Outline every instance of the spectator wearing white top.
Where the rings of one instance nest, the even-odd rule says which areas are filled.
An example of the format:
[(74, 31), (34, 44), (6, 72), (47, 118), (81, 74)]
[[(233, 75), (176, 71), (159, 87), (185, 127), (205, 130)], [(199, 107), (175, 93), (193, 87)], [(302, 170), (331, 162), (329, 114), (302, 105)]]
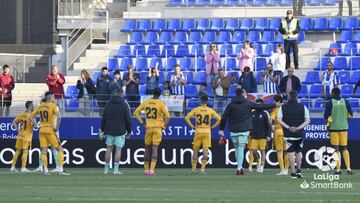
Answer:
[(172, 88), (172, 91), (174, 95), (184, 95), (185, 93), (185, 86), (187, 82), (187, 78), (186, 75), (181, 72), (180, 65), (176, 64), (175, 67), (175, 71), (171, 78), (170, 84)]
[(323, 73), (322, 79), (322, 83), (323, 89), (322, 87), (323, 92), (322, 93), (324, 97), (329, 98), (330, 98), (330, 94), (333, 88), (338, 87), (339, 83), (339, 79), (337, 74), (333, 69), (333, 65), (330, 61), (327, 65), (327, 71)]
[(284, 74), (286, 69), (286, 55), (283, 51), (283, 48), (281, 44), (278, 44), (277, 47), (277, 52), (272, 54), (270, 58), (273, 65), (273, 70), (276, 75), (277, 75), (279, 80), (277, 81), (280, 81)]
[(272, 65), (271, 63), (268, 63), (266, 67), (266, 69), (263, 74), (261, 80), (263, 84), (263, 88), (264, 94), (277, 94), (277, 83), (278, 79), (276, 74), (275, 74), (273, 70)]

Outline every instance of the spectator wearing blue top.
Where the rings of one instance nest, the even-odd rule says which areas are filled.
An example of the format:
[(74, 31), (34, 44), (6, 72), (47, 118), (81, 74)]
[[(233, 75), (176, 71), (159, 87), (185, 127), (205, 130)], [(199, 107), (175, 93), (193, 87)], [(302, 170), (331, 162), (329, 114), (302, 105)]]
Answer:
[(253, 73), (247, 65), (245, 68), (244, 66), (244, 71), (240, 78), (239, 79), (238, 83), (240, 87), (246, 91), (246, 93), (257, 93), (257, 85), (256, 80)]
[(158, 67), (149, 68), (149, 72), (147, 77), (146, 90), (146, 94), (149, 95), (153, 95), (154, 89), (159, 87), (159, 72), (157, 68)]
[(330, 61), (327, 65), (327, 71), (323, 73), (322, 81), (323, 91), (322, 93), (325, 98), (330, 98), (330, 94), (332, 90), (333, 89), (337, 87), (338, 87), (339, 83), (339, 79), (337, 74), (333, 69), (333, 65)]
[(112, 95), (114, 95), (118, 89), (122, 89), (123, 84), (123, 80), (122, 82), (120, 71), (116, 70), (114, 73), (114, 78), (113, 80), (109, 85), (110, 90)]

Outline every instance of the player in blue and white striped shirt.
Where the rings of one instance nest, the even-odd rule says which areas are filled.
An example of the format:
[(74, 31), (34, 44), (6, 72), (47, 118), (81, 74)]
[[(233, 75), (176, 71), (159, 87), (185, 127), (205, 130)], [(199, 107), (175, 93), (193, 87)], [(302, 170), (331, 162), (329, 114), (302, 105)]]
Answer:
[(266, 69), (263, 74), (261, 79), (263, 84), (264, 94), (277, 94), (277, 86), (278, 76), (274, 73), (273, 68), (271, 63), (268, 63), (266, 67)]
[(177, 64), (176, 63), (174, 73), (171, 78), (170, 84), (172, 87), (172, 91), (174, 95), (184, 95), (185, 93), (185, 87), (187, 80), (187, 79), (186, 75), (182, 73), (179, 65)]

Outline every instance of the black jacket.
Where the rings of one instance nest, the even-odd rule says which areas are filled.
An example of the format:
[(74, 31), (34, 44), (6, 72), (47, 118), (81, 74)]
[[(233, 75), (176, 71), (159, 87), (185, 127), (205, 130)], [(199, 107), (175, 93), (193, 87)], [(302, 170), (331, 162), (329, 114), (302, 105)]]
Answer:
[(270, 123), (269, 117), (270, 117), (269, 113), (263, 110), (256, 110), (251, 113), (252, 126), (257, 126), (253, 128), (250, 134), (252, 139), (263, 139), (269, 137), (271, 137), (272, 127)]
[(97, 99), (100, 100), (108, 100), (110, 97), (111, 92), (110, 89), (110, 84), (113, 79), (112, 78), (110, 75), (102, 75), (97, 78), (96, 89)]
[(131, 133), (131, 117), (129, 105), (126, 103), (123, 97), (117, 96), (114, 95), (106, 105), (104, 111), (101, 122), (101, 129), (105, 134), (106, 135), (110, 135), (117, 136)]
[(96, 89), (91, 79), (90, 78), (86, 80), (85, 84), (82, 84), (80, 80), (77, 81), (77, 85), (76, 85), (79, 91), (78, 94), (78, 98), (82, 98), (84, 95), (84, 85), (87, 91), (88, 95), (92, 95), (96, 94)]
[[(299, 93), (301, 89), (301, 83), (298, 77), (297, 77), (293, 75), (291, 78), (292, 84), (292, 90), (294, 90), (298, 92)], [(289, 76), (286, 76), (282, 78), (279, 85), (279, 89), (281, 93), (285, 93), (286, 92), (286, 88), (287, 82)]]
[(229, 130), (232, 132), (246, 132), (252, 129), (251, 118), (251, 110), (254, 109), (262, 110), (275, 108), (274, 107), (277, 105), (273, 104), (268, 104), (270, 105), (262, 104), (258, 104), (250, 101), (242, 96), (235, 96), (232, 100), (232, 101), (228, 103), (222, 115), (222, 116), (219, 128), (220, 130), (224, 130), (227, 121), (229, 118)]

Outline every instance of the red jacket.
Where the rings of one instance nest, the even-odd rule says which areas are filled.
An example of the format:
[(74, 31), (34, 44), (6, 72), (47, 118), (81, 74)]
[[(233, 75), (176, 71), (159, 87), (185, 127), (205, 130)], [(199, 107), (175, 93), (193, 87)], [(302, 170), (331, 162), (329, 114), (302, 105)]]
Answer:
[(64, 90), (63, 85), (65, 83), (65, 79), (63, 74), (59, 73), (58, 72), (59, 78), (55, 77), (57, 76), (53, 74), (50, 74), (47, 76), (46, 83), (48, 86), (50, 91), (54, 92), (55, 96), (55, 99), (59, 99), (63, 98), (64, 94)]
[[(8, 74), (6, 74), (2, 73), (1, 75), (0, 73), (0, 87), (2, 90), (1, 95), (2, 95), (4, 99), (8, 100), (12, 100), (12, 92), (11, 92), (15, 87), (14, 79), (12, 75)], [(0, 99), (1, 101), (1, 96)]]

